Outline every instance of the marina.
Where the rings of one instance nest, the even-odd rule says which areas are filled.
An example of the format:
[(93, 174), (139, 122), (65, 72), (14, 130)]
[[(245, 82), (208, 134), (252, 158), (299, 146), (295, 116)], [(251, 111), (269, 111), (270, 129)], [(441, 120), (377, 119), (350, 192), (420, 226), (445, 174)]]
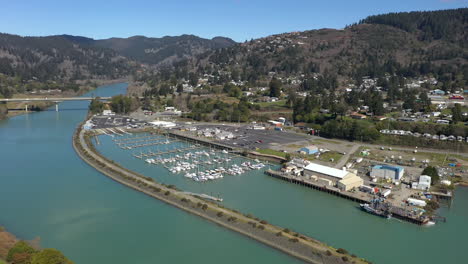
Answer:
[[(208, 146), (196, 143), (189, 139), (184, 140), (180, 137), (177, 138), (167, 135), (152, 133), (148, 134), (123, 136), (112, 141), (120, 148), (124, 150), (130, 150), (132, 157), (143, 160), (147, 164), (154, 165), (163, 167), (173, 174), (178, 175), (183, 174), (184, 178), (192, 180), (196, 182), (204, 182), (223, 179), (226, 176), (232, 176), (241, 175), (251, 170), (258, 170), (263, 169), (266, 165), (258, 160), (250, 160), (233, 153), (225, 149), (213, 148), (212, 144)], [(132, 149), (142, 148), (139, 152), (132, 152)]]
[[(228, 264), (235, 263), (300, 263), (294, 259), (180, 211), (154, 201), (111, 182), (79, 160), (69, 144), (70, 138), (77, 124), (83, 120), (87, 110), (87, 102), (67, 102), (60, 105), (61, 109), (71, 110), (58, 112), (48, 111), (16, 117), (0, 123), (0, 129), (4, 170), (4, 184), (0, 185), (0, 198), (2, 205), (1, 223), (25, 240), (41, 236), (41, 245), (45, 247), (57, 247), (77, 263), (175, 263), (187, 263), (196, 258), (207, 264), (223, 262)], [(183, 172), (178, 178), (162, 166), (152, 165), (130, 155), (145, 149), (125, 150), (118, 147), (113, 140), (131, 138), (127, 135), (113, 137), (102, 134), (99, 138), (100, 144), (95, 147), (107, 157), (127, 168), (187, 191), (222, 198), (225, 205), (240, 211), (253, 214), (267, 220), (341, 247), (355, 254), (364, 256), (374, 263), (390, 264), (395, 263), (457, 263), (464, 258), (464, 247), (467, 230), (462, 228), (468, 221), (466, 206), (468, 199), (468, 188), (459, 187), (453, 192), (456, 198), (450, 208), (442, 207), (439, 213), (450, 220), (430, 227), (409, 224), (395, 217), (390, 221), (360, 211), (359, 203), (320, 191), (314, 191), (297, 184), (288, 184), (264, 175), (263, 170), (249, 170), (241, 177), (226, 177), (222, 180), (200, 183), (183, 177)], [(110, 96), (119, 91), (117, 84), (94, 91), (95, 96)], [(44, 148), (49, 150), (48, 159), (37, 160), (37, 155), (43, 155)], [(28, 160), (28, 166), (16, 166), (14, 160)], [(197, 245), (212, 248), (209, 254)], [(229, 241), (229, 248), (218, 241)], [(264, 168), (276, 169), (275, 165), (269, 164)], [(35, 173), (42, 170), (47, 171), (38, 177)], [(389, 255), (389, 249), (399, 253)], [(179, 232), (169, 232), (176, 227)], [(255, 261), (250, 257), (255, 251)], [(349, 237), (361, 237), (359, 241)], [(153, 255), (159, 249), (159, 255)]]

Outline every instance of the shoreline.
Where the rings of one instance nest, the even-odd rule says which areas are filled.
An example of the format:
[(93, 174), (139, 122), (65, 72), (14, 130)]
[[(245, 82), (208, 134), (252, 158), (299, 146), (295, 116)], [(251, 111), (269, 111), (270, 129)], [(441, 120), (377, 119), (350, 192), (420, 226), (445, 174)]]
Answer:
[(8, 252), (8, 251), (16, 242), (20, 241), (14, 234), (7, 231), (4, 227), (0, 225), (0, 260), (5, 260), (7, 256)]
[[(15, 111), (11, 113), (10, 112), (9, 110), (8, 112), (4, 118), (0, 120), (5, 120), (18, 116), (24, 115), (29, 113), (40, 112), (54, 105), (54, 103), (48, 102), (39, 102), (42, 106), (43, 104), (43, 109), (35, 111), (27, 111), (29, 112), (13, 110)], [(98, 86), (97, 87), (101, 86), (127, 82), (130, 83), (130, 80), (127, 78), (121, 78), (123, 79), (105, 80), (101, 79), (95, 80), (89, 80), (94, 83)], [(68, 96), (78, 97), (91, 91), (95, 89), (96, 88), (91, 87), (87, 87), (71, 94)], [(82, 80), (76, 82), (80, 85), (85, 85), (86, 81)], [(51, 96), (43, 95), (46, 97), (50, 97)], [(22, 103), (17, 103), (18, 105)]]
[(216, 203), (208, 201), (189, 195), (185, 194), (178, 190), (155, 182), (150, 178), (143, 176), (124, 168), (100, 155), (90, 144), (90, 137), (83, 132), (80, 124), (75, 132), (73, 139), (73, 147), (82, 160), (111, 179), (128, 187), (192, 214), (203, 218), (218, 225), (248, 237), (296, 258), (308, 263), (344, 263), (347, 261), (354, 261), (357, 263), (367, 263), (363, 260), (346, 254), (340, 254), (333, 248), (312, 238), (269, 224), (265, 221), (260, 219), (246, 216), (234, 210), (228, 209)]

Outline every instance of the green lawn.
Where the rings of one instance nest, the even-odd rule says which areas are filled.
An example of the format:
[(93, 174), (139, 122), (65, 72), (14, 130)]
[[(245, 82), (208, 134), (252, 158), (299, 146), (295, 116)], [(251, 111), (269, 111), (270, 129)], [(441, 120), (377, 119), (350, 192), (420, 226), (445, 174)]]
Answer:
[(278, 100), (280, 101), (272, 102), (263, 102), (253, 103), (259, 105), (263, 108), (266, 107), (286, 107), (286, 100)]
[(333, 157), (334, 161), (334, 162), (338, 162), (343, 156), (342, 154), (334, 151), (329, 151), (322, 154), (321, 154), (319, 159), (325, 161), (330, 161)]
[(6, 264), (6, 262), (0, 259), (0, 264)]
[(269, 149), (259, 149), (257, 150), (256, 151), (263, 154), (265, 154), (279, 156), (285, 158), (287, 153), (280, 151)]
[(338, 144), (342, 144), (341, 142), (327, 139), (317, 139), (313, 140), (313, 143), (323, 143)]

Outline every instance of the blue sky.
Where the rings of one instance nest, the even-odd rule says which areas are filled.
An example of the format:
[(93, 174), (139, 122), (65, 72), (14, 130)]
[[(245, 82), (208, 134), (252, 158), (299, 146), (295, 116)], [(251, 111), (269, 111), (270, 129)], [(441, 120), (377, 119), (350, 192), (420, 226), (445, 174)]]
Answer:
[(0, 20), (0, 32), (31, 36), (39, 36), (59, 34), (68, 34), (85, 36), (99, 39), (113, 37), (127, 37), (135, 35), (158, 37), (169, 35), (192, 34), (207, 38), (218, 36), (226, 36), (238, 41), (243, 41), (278, 33), (324, 28), (341, 28), (369, 15), (403, 11), (432, 10), (468, 7), (468, 0), (200, 0), (196, 1), (166, 0), (134, 0), (130, 1), (116, 0), (111, 1), (95, 0), (0, 0), (1, 11)]

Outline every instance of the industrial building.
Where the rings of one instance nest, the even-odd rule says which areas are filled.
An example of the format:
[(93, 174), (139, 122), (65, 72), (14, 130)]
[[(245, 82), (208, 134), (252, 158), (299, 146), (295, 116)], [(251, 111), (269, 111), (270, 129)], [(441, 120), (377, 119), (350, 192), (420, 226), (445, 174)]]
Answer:
[(309, 155), (315, 154), (319, 152), (319, 150), (316, 145), (311, 145), (309, 146), (300, 148), (299, 151), (299, 152), (304, 154)]
[(426, 175), (421, 175), (419, 178), (419, 182), (413, 182), (411, 185), (413, 189), (425, 190), (429, 190), (429, 189), (431, 185), (431, 177)]
[(358, 188), (364, 184), (364, 180), (356, 175), (357, 174), (349, 173), (343, 179), (338, 181), (337, 186), (340, 190), (344, 191), (348, 191), (354, 188)]
[(391, 179), (393, 183), (394, 182), (400, 181), (404, 174), (404, 168), (399, 166), (383, 165), (376, 165), (372, 167), (370, 174), (371, 178), (376, 178)]
[(167, 128), (171, 128), (176, 127), (176, 124), (172, 122), (164, 121), (152, 121), (154, 122), (150, 122), (148, 123), (155, 127)]
[(354, 173), (342, 168), (342, 170), (314, 163), (311, 163), (305, 167), (303, 173), (305, 177), (316, 181), (320, 184), (328, 186), (332, 186), (337, 185), (338, 188), (342, 190), (347, 191), (360, 186), (363, 184), (363, 180)]

